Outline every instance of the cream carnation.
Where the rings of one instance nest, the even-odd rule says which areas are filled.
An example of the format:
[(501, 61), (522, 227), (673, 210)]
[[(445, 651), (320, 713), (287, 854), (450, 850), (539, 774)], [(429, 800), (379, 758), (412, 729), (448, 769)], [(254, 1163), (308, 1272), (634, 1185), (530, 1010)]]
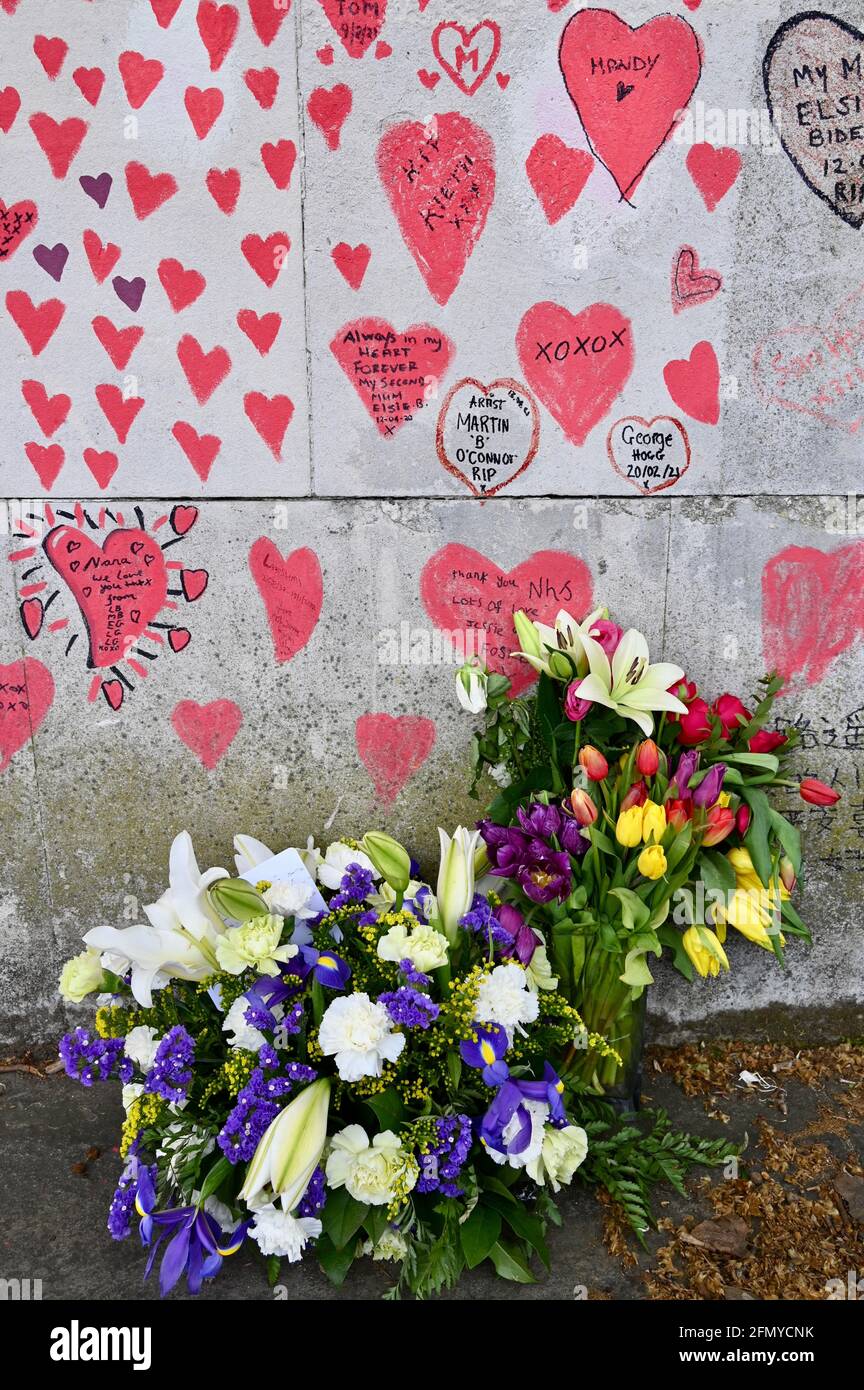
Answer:
[(569, 1125), (559, 1129), (547, 1126), (543, 1138), (541, 1152), (525, 1165), (529, 1175), (538, 1185), (544, 1185), (547, 1181), (556, 1193), (562, 1186), (570, 1183), (576, 1170), (585, 1159), (588, 1149), (588, 1140), (585, 1130), (578, 1126)]
[(351, 1125), (333, 1137), (331, 1150), (326, 1163), (326, 1180), (331, 1188), (345, 1187), (354, 1200), (367, 1205), (381, 1206), (406, 1197), (416, 1184), (419, 1174), (419, 1168), (413, 1156), (402, 1148), (401, 1139), (390, 1130), (377, 1134), (371, 1144), (365, 1131), (360, 1125)]
[(448, 960), (448, 939), (427, 923), (419, 922), (409, 931), (402, 922), (394, 926), (378, 940), (377, 953), (382, 960), (397, 962), (407, 958), (417, 970), (426, 973), (446, 965)]

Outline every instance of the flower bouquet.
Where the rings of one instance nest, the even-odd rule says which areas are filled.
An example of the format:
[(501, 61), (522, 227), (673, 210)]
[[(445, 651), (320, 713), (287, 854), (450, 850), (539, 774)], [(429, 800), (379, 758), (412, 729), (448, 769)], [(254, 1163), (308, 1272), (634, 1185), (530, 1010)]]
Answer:
[[(545, 1232), (556, 1216), (553, 1194), (571, 1181), (587, 1155), (587, 1132), (568, 1115), (569, 1097), (554, 1060), (582, 1048), (601, 1058), (612, 1051), (600, 1036), (591, 1036), (552, 974), (541, 938), (475, 886), (479, 833), (458, 829), (452, 838), (441, 831), (441, 864), (434, 893), (402, 847), (385, 835), (274, 854), (254, 838), (235, 838), (237, 877), (217, 868), (201, 874), (187, 831), (175, 838), (170, 854), (170, 887), (146, 912), (147, 925), (93, 928), (83, 937), (88, 949), (65, 964), (60, 993), (75, 1005), (96, 993), (95, 1025), (68, 1032), (59, 1048), (68, 1075), (85, 1085), (112, 1078), (121, 1083), (125, 1117), (119, 1146), (125, 1167), (107, 1216), (112, 1237), (126, 1238), (137, 1218), (148, 1274), (157, 1260), (163, 1294), (185, 1279), (194, 1294), (246, 1240), (256, 1244), (276, 1279), (280, 1259), (297, 1261), (309, 1245), (332, 1280), (340, 1283), (358, 1255), (398, 1262), (394, 1292), (434, 1293), (488, 1258), (503, 1278), (531, 1283), (531, 1256), (547, 1259)], [(708, 1147), (692, 1161), (721, 1161)]]
[(839, 800), (838, 792), (810, 777), (799, 784), (783, 775), (783, 763), (796, 744), (796, 734), (766, 729), (781, 680), (766, 676), (750, 707), (728, 692), (709, 705), (678, 665), (651, 662), (645, 637), (636, 630), (624, 631), (600, 608), (580, 622), (562, 610), (553, 628), (515, 614), (520, 656), (538, 672), (538, 686), (526, 697), (509, 699), (509, 680), (470, 662), (456, 675), (462, 707), (486, 717), (485, 731), (474, 739), (474, 787), (486, 767), (504, 788), (480, 825), (508, 922), (513, 930), (541, 931), (559, 989), (580, 1013), (587, 1029), (603, 1035), (612, 1047), (603, 1054), (572, 1049), (561, 1061), (560, 1074), (579, 1078), (594, 1091), (631, 1102), (637, 1099), (645, 991), (653, 981), (648, 959), (670, 949), (675, 967), (685, 976), (715, 977), (730, 968), (725, 946), (728, 926), (783, 965), (787, 935), (811, 939), (791, 900), (801, 868), (800, 834), (772, 801), (774, 789), (797, 787), (805, 801), (827, 807)]

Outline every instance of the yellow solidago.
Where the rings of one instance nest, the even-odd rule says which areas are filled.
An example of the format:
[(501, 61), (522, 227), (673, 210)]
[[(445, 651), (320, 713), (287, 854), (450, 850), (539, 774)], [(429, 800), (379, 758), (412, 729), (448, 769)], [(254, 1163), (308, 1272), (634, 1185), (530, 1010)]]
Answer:
[(120, 1157), (125, 1158), (139, 1133), (155, 1123), (164, 1104), (161, 1097), (143, 1092), (131, 1103), (121, 1130)]

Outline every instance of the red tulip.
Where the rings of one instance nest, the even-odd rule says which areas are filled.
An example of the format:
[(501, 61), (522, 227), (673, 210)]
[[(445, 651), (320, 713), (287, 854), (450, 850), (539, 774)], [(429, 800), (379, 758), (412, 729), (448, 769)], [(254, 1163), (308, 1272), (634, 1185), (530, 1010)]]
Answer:
[(635, 765), (641, 776), (653, 777), (658, 771), (660, 760), (659, 750), (655, 741), (649, 738), (640, 743), (637, 750), (635, 761)]
[(648, 788), (644, 781), (640, 780), (632, 785), (622, 800), (620, 808), (620, 812), (624, 812), (637, 806), (643, 806), (648, 799)]
[(787, 735), (774, 731), (761, 730), (749, 740), (749, 751), (756, 753), (771, 753), (788, 742)]
[(784, 856), (780, 862), (780, 878), (783, 885), (790, 894), (795, 890), (797, 879), (792, 863), (789, 858)]
[(741, 837), (745, 836), (749, 827), (751, 817), (750, 808), (746, 803), (742, 803), (737, 810), (735, 818), (736, 830)]
[(720, 721), (724, 738), (728, 739), (741, 728), (743, 724), (747, 723), (752, 717), (738, 697), (726, 692), (717, 699), (712, 707), (712, 712)]
[(678, 737), (679, 743), (686, 746), (693, 746), (707, 740), (711, 734), (711, 727), (708, 719), (709, 709), (706, 701), (701, 698), (695, 698), (690, 704), (687, 715), (680, 716), (680, 727)]
[(666, 810), (667, 822), (679, 832), (692, 817), (692, 802), (688, 799), (679, 798), (666, 803)]
[(589, 794), (584, 790), (577, 788), (571, 793), (570, 802), (574, 817), (580, 826), (588, 826), (595, 823), (598, 817), (598, 808)]
[(709, 810), (706, 820), (706, 826), (702, 842), (704, 847), (709, 847), (717, 844), (728, 837), (735, 828), (735, 815), (730, 808), (714, 805)]
[(579, 751), (579, 763), (591, 781), (602, 781), (608, 774), (609, 769), (607, 760), (600, 751), (591, 745), (586, 745)]
[(812, 778), (804, 778), (801, 783), (799, 789), (802, 799), (806, 802), (816, 806), (827, 807), (832, 806), (840, 800), (840, 794), (819, 780)]

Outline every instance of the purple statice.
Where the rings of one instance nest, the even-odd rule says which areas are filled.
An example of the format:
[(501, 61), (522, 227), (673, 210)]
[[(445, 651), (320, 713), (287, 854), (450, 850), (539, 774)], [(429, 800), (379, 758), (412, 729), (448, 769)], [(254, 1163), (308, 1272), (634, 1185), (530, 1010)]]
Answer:
[(259, 1142), (266, 1130), (279, 1113), (281, 1101), (290, 1093), (295, 1083), (307, 1083), (316, 1079), (317, 1073), (314, 1068), (295, 1062), (287, 1062), (278, 1075), (264, 1075), (279, 1069), (280, 1061), (275, 1049), (265, 1044), (258, 1052), (259, 1066), (253, 1069), (248, 1082), (238, 1093), (236, 1102), (218, 1136), (218, 1144), (231, 1163), (251, 1160)]
[(357, 925), (362, 926), (373, 925), (377, 923), (378, 919), (378, 913), (374, 910), (370, 909), (362, 914), (357, 920)]
[(431, 976), (416, 969), (413, 963), (410, 959), (406, 958), (399, 962), (399, 970), (405, 979), (409, 984), (422, 985), (430, 984)]
[(107, 1227), (112, 1238), (118, 1241), (124, 1239), (130, 1234), (132, 1221), (135, 1211), (135, 1202), (142, 1170), (149, 1172), (150, 1183), (155, 1185), (157, 1172), (156, 1165), (142, 1165), (135, 1155), (131, 1155), (113, 1196), (108, 1212)]
[(431, 1000), (428, 995), (409, 986), (402, 986), (397, 991), (380, 994), (377, 1002), (385, 1006), (394, 1024), (410, 1028), (428, 1029), (437, 1018), (440, 1011), (438, 1004)]
[(512, 944), (510, 935), (505, 930), (486, 898), (479, 894), (474, 894), (471, 910), (458, 921), (460, 926), (482, 937), (484, 945), (491, 939), (493, 945), (503, 948)]
[(117, 1038), (92, 1038), (84, 1028), (78, 1026), (74, 1031), (67, 1034), (60, 1041), (59, 1054), (68, 1076), (89, 1087), (97, 1080), (104, 1081), (115, 1075), (124, 1085), (132, 1080), (133, 1064), (123, 1051), (124, 1040)]
[(374, 889), (373, 871), (364, 868), (356, 863), (350, 863), (341, 880), (340, 890), (330, 901), (331, 910), (363, 902)]
[(446, 1197), (459, 1197), (465, 1194), (457, 1181), (469, 1155), (472, 1142), (472, 1130), (470, 1118), (462, 1113), (450, 1116), (440, 1116), (435, 1119), (435, 1139), (426, 1152), (418, 1154), (421, 1175), (416, 1186), (417, 1193), (439, 1191)]
[(316, 1217), (323, 1208), (326, 1202), (326, 1180), (324, 1170), (318, 1166), (314, 1171), (304, 1194), (295, 1212), (299, 1218), (308, 1217)]
[(153, 1065), (145, 1081), (145, 1091), (161, 1096), (165, 1100), (175, 1103), (186, 1099), (188, 1088), (192, 1080), (194, 1059), (195, 1041), (182, 1025), (176, 1025), (162, 1038), (155, 1055)]

